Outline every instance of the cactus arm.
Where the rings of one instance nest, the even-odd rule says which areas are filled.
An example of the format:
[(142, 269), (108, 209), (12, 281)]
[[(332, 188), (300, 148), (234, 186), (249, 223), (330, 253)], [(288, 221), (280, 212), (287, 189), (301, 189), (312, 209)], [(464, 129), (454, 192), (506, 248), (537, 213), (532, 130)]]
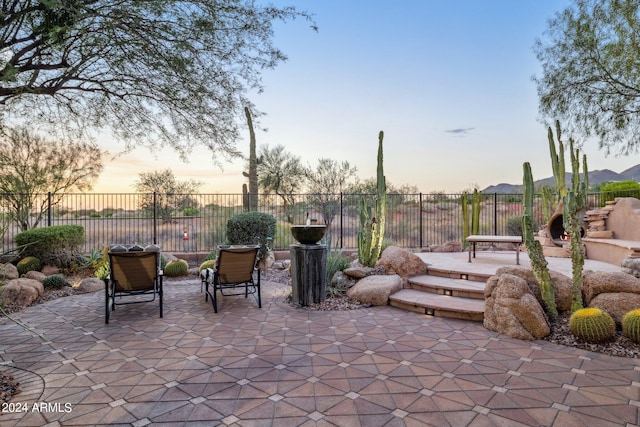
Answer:
[(476, 188), (474, 190), (472, 201), (472, 217), (471, 232), (475, 235), (479, 234), (479, 224), (480, 214), (482, 195)]
[(527, 162), (523, 164), (523, 185), (524, 195), (523, 199), (524, 205), (523, 216), (522, 220), (523, 226), (523, 236), (526, 248), (534, 275), (540, 287), (543, 300), (546, 306), (548, 315), (552, 318), (556, 317), (558, 313), (555, 298), (555, 294), (548, 268), (548, 264), (544, 256), (540, 242), (534, 239), (533, 213), (534, 197), (534, 187), (532, 174), (530, 164)]

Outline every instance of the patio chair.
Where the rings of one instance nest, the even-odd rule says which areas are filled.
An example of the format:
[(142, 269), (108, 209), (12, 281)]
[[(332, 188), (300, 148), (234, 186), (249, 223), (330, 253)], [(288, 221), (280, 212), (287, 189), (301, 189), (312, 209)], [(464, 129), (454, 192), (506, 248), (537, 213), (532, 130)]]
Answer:
[[(260, 246), (218, 246), (218, 253), (215, 265), (213, 269), (208, 269), (204, 273), (203, 281), (205, 284), (205, 302), (210, 296), (213, 307), (215, 313), (217, 313), (217, 296), (218, 290), (222, 296), (244, 295), (246, 299), (251, 293), (256, 300), (260, 309), (261, 307), (260, 269), (256, 267), (258, 253)], [(257, 280), (254, 282), (254, 272), (256, 272)]]
[[(109, 323), (111, 313), (118, 305), (151, 302), (158, 296), (159, 302), (160, 317), (163, 318), (163, 272), (160, 267), (160, 246), (152, 245), (146, 247), (135, 245), (111, 245), (108, 253), (110, 270), (110, 274), (105, 280), (105, 324)], [(148, 297), (140, 300), (140, 294)], [(124, 297), (128, 301), (123, 301)]]

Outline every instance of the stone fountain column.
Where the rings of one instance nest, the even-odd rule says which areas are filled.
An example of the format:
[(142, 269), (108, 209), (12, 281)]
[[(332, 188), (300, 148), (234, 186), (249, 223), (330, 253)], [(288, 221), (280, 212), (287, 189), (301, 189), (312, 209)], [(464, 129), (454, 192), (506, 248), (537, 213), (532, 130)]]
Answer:
[(293, 298), (293, 303), (303, 306), (307, 306), (321, 302), (326, 299), (326, 267), (327, 249), (326, 245), (291, 244), (290, 247), (291, 271)]

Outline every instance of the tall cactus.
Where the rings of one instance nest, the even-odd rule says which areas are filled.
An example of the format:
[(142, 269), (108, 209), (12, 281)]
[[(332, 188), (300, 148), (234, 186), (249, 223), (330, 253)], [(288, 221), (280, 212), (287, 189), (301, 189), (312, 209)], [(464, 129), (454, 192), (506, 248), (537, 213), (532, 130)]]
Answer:
[(545, 304), (549, 317), (554, 318), (558, 313), (555, 298), (555, 294), (547, 262), (544, 256), (541, 244), (534, 237), (533, 209), (534, 201), (534, 184), (530, 164), (527, 162), (523, 164), (523, 174), (524, 210), (522, 221), (522, 226), (525, 245), (529, 256), (532, 269), (536, 280), (539, 284), (543, 300)]
[(377, 179), (375, 208), (375, 212), (373, 216), (371, 214), (372, 208), (368, 206), (364, 197), (361, 199), (360, 216), (360, 229), (358, 233), (358, 254), (360, 263), (365, 266), (373, 267), (378, 259), (380, 255), (385, 228), (386, 204), (386, 180), (383, 170), (383, 141), (384, 133), (380, 130), (377, 160)]
[(572, 312), (583, 308), (582, 291), (582, 277), (585, 255), (582, 240), (582, 221), (581, 216), (583, 211), (587, 206), (588, 175), (586, 159), (586, 155), (583, 155), (583, 181), (580, 176), (580, 164), (579, 149), (574, 149), (573, 140), (569, 138), (572, 173), (571, 187), (567, 189), (564, 173), (565, 169), (564, 160), (564, 146), (561, 139), (560, 123), (556, 120), (556, 138), (558, 142), (558, 150), (556, 151), (555, 143), (552, 131), (549, 127), (548, 135), (552, 164), (556, 185), (558, 198), (563, 204), (563, 227), (569, 236), (570, 242), (572, 266)]
[(482, 193), (476, 188), (473, 193), (472, 202), (472, 214), (471, 233), (475, 235), (479, 234), (480, 212), (481, 209)]
[(467, 238), (470, 234), (469, 218), (468, 203), (468, 194), (465, 190), (461, 196), (462, 219), (463, 225), (463, 247), (466, 249), (468, 245)]
[(250, 138), (249, 172), (243, 172), (243, 176), (249, 178), (248, 192), (245, 193), (245, 189), (243, 186), (243, 193), (247, 196), (243, 198), (244, 210), (247, 211), (256, 211), (258, 207), (258, 185), (257, 166), (258, 162), (256, 154), (256, 138), (251, 115), (249, 108), (245, 106), (244, 110), (249, 130)]

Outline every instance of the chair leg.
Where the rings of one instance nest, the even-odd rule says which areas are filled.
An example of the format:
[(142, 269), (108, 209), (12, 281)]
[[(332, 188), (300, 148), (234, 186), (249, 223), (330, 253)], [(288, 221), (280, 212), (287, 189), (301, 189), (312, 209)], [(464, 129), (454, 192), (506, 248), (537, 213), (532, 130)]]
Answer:
[(110, 303), (109, 287), (109, 283), (108, 279), (104, 279), (105, 287), (105, 324), (109, 324), (110, 310)]
[(260, 273), (260, 269), (258, 269), (257, 274), (257, 296), (258, 304), (259, 308), (262, 308), (261, 299), (261, 290)]
[(159, 302), (160, 314), (160, 318), (164, 317), (163, 316), (163, 279), (161, 275), (158, 280), (159, 284), (159, 290), (158, 288), (159, 294)]
[(217, 284), (215, 279), (214, 278), (213, 287), (213, 294), (211, 300), (212, 300), (212, 304), (214, 309), (214, 313), (216, 313), (218, 312), (217, 307)]

